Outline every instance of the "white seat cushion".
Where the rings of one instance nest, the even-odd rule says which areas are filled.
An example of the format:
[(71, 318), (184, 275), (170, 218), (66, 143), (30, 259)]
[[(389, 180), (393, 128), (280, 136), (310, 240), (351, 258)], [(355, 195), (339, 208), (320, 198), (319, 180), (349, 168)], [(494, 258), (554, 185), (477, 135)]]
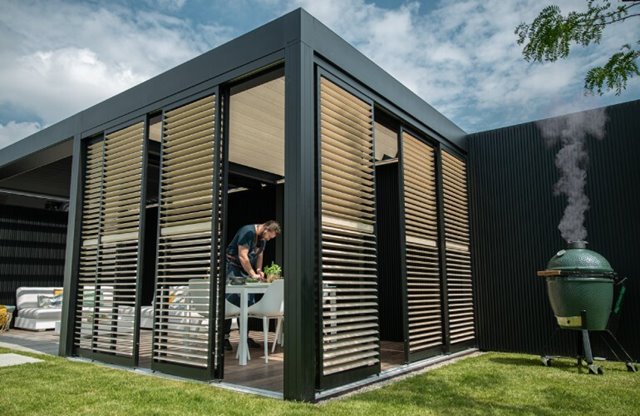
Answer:
[(32, 319), (51, 320), (61, 320), (61, 308), (24, 308), (19, 310), (19, 316), (22, 318)]
[(142, 306), (141, 309), (140, 327), (142, 328), (151, 329), (153, 328), (153, 306)]

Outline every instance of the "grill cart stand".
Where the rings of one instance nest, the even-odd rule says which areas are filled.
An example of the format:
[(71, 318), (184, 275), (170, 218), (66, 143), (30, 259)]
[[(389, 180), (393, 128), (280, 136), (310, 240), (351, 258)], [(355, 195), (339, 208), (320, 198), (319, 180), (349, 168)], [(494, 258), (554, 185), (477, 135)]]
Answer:
[[(586, 363), (590, 374), (598, 375), (602, 375), (603, 371), (594, 361), (590, 339), (590, 332), (600, 335), (604, 343), (617, 361), (624, 361), (628, 372), (637, 372), (636, 364), (618, 340), (610, 329), (611, 322), (617, 322), (624, 292), (624, 286), (622, 286), (615, 309), (611, 315), (609, 324), (606, 329), (599, 331), (589, 331), (587, 323), (587, 311), (581, 310), (581, 318), (582, 326), (580, 330), (576, 332), (577, 366), (581, 367), (583, 359)], [(544, 354), (541, 357), (541, 361), (544, 366), (550, 366), (555, 358), (561, 357)], [(542, 351), (546, 351), (553, 337), (552, 335)], [(560, 329), (563, 328), (557, 327), (553, 335)], [(620, 354), (616, 353), (616, 347)], [(624, 278), (619, 284), (624, 282)]]

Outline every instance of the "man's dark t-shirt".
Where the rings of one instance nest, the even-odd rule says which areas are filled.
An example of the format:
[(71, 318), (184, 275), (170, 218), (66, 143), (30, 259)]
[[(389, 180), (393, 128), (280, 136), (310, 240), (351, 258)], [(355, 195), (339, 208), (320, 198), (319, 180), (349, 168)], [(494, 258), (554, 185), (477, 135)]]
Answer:
[(238, 256), (238, 246), (244, 246), (248, 248), (248, 257), (252, 267), (256, 267), (257, 256), (264, 251), (266, 244), (265, 240), (256, 241), (256, 234), (255, 225), (252, 224), (243, 226), (239, 229), (232, 240), (229, 244), (226, 251), (227, 257), (227, 264), (235, 268), (239, 268), (239, 271), (244, 272), (241, 274), (246, 274), (241, 265)]

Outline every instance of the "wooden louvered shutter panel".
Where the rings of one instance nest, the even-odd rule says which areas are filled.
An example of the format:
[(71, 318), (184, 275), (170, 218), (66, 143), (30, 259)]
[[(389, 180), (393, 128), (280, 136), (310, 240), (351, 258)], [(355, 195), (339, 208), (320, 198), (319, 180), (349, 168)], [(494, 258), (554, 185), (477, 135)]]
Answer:
[(138, 276), (138, 264), (141, 200), (144, 152), (144, 121), (131, 126), (106, 135), (104, 149), (104, 171), (100, 237), (98, 270), (96, 274), (96, 314), (94, 318), (94, 351), (129, 357), (134, 355), (134, 343), (133, 322), (135, 318), (135, 304)]
[(441, 289), (439, 259), (436, 191), (434, 149), (403, 131), (403, 151), (402, 155), (403, 169), (404, 200), (406, 247), (407, 298), (409, 354), (442, 345), (442, 328)]
[(445, 227), (447, 284), (450, 342), (454, 344), (475, 339), (475, 327), (473, 301), (470, 247), (466, 167), (465, 163), (443, 150), (442, 155), (443, 189), (444, 193), (444, 213)]
[(99, 237), (103, 170), (103, 140), (87, 145), (84, 168), (83, 197), (80, 254), (76, 310), (76, 320), (74, 326), (74, 346), (81, 349), (90, 350), (92, 343), (93, 324), (95, 301), (95, 289), (96, 271), (98, 259), (98, 241)]
[(86, 146), (82, 224), (82, 241), (78, 281), (76, 320), (74, 327), (74, 345), (82, 350), (128, 358), (133, 358), (135, 354), (133, 324), (135, 317), (135, 305), (138, 277), (140, 214), (144, 153), (144, 121), (106, 135), (103, 140)]
[(321, 198), (322, 222), (321, 232), (322, 314), (322, 375), (326, 376), (353, 369), (379, 364), (379, 341), (378, 310), (374, 196), (373, 133), (372, 106), (324, 78), (320, 78)]
[[(222, 152), (224, 145), (225, 126), (223, 122), (224, 118), (220, 116), (219, 125), (219, 131), (217, 135), (218, 144), (217, 148), (220, 153), (218, 156), (217, 175), (218, 185), (217, 206), (215, 209), (217, 222), (216, 237), (216, 251), (217, 255), (215, 259), (214, 277), (226, 279), (226, 273), (222, 273), (222, 256), (226, 254), (222, 246), (223, 228), (223, 206), (222, 206), (224, 187), (224, 169), (225, 161)], [(223, 327), (225, 318), (225, 302), (220, 302), (216, 301), (221, 297), (219, 281), (215, 279), (216, 283), (215, 292), (217, 319), (215, 330), (215, 339), (218, 340), (222, 335), (217, 332), (218, 328)], [(220, 351), (223, 345), (219, 342), (214, 342), (213, 345), (214, 365), (215, 369), (219, 369), (224, 359), (224, 351)], [(220, 100), (219, 105), (219, 114), (224, 114), (225, 110), (223, 106), (224, 101)]]
[(214, 173), (215, 96), (210, 96), (165, 113), (164, 120), (162, 150), (162, 164), (159, 220), (160, 228), (156, 292), (155, 297), (153, 358), (157, 362), (206, 368), (208, 364), (209, 326), (210, 320), (206, 314), (195, 312), (191, 306), (196, 302), (209, 304), (207, 290), (188, 291), (189, 281), (195, 279), (211, 279), (211, 239)]

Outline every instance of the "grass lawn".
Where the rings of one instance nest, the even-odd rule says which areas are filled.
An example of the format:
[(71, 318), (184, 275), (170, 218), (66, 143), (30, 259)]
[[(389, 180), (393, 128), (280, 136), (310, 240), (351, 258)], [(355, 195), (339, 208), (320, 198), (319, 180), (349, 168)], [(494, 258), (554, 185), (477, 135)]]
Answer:
[(584, 369), (579, 370), (571, 359), (557, 360), (551, 368), (542, 367), (537, 356), (514, 354), (491, 353), (471, 358), (367, 392), (317, 405), (281, 401), (232, 392), (201, 383), (176, 381), (108, 368), (88, 363), (74, 362), (58, 357), (29, 354), (0, 348), (0, 353), (14, 352), (43, 359), (42, 363), (0, 368), (0, 415), (197, 415), (268, 415), (283, 414), (354, 415), (475, 415), (479, 414), (518, 415), (632, 415), (640, 413), (640, 373), (628, 373), (622, 363), (601, 363), (605, 373), (601, 376), (588, 375)]

